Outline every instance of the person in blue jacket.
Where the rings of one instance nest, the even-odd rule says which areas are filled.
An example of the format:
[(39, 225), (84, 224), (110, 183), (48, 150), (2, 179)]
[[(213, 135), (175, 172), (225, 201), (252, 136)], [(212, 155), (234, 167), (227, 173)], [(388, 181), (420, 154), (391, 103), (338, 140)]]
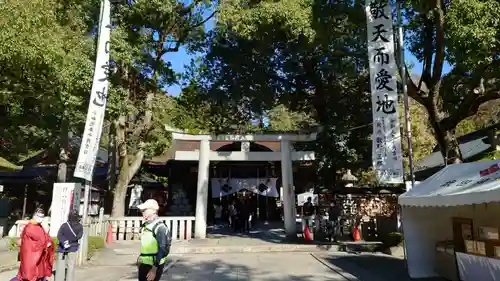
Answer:
[(58, 254), (56, 268), (55, 281), (75, 281), (75, 276), (74, 278), (77, 255), (80, 245), (80, 240), (83, 235), (83, 227), (80, 221), (79, 215), (75, 213), (70, 213), (68, 216), (68, 221), (62, 224), (58, 232), (57, 236), (59, 243), (57, 250)]

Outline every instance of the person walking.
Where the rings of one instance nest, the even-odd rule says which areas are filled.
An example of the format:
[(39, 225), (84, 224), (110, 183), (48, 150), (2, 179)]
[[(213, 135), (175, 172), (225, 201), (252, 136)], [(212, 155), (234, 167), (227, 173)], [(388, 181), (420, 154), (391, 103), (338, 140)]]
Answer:
[(162, 275), (167, 256), (170, 252), (171, 240), (170, 230), (158, 216), (159, 205), (155, 199), (147, 199), (144, 203), (137, 206), (142, 213), (144, 221), (141, 232), (141, 244), (140, 255), (138, 258), (138, 281), (159, 281)]
[(249, 224), (250, 214), (250, 208), (248, 200), (246, 197), (243, 197), (241, 201), (240, 206), (239, 216), (241, 223), (240, 228), (241, 226), (240, 231), (245, 232), (249, 232), (250, 228), (250, 222)]
[(32, 218), (24, 228), (22, 232), (20, 240), (18, 242), (20, 249), (19, 257), (20, 261), (20, 267), (16, 279), (22, 281), (31, 281), (44, 280), (52, 275), (52, 270), (54, 262), (54, 246), (51, 238), (42, 226), (44, 215), (43, 209), (37, 208)]
[(218, 222), (220, 223), (221, 222), (222, 212), (222, 205), (221, 207), (220, 203), (215, 203), (213, 209), (214, 207), (214, 211), (213, 222), (215, 226)]
[(236, 221), (235, 223), (237, 211), (236, 210), (235, 201), (232, 201), (228, 207), (228, 211), (229, 225), (231, 228), (236, 229)]
[(56, 266), (55, 281), (75, 281), (75, 270), (77, 255), (80, 245), (80, 240), (83, 235), (83, 227), (80, 222), (80, 218), (78, 214), (72, 212), (68, 216), (68, 221), (60, 226), (57, 236), (59, 243), (57, 250), (58, 254)]
[(330, 241), (333, 239), (336, 243), (341, 231), (340, 218), (341, 214), (341, 210), (339, 206), (334, 202), (336, 201), (332, 201), (328, 210), (328, 215), (329, 225), (331, 233), (329, 233), (329, 237)]
[(308, 197), (302, 208), (302, 214), (303, 212), (302, 221), (302, 232), (304, 233), (306, 225), (307, 225), (310, 231), (312, 231), (312, 222), (315, 211), (315, 208), (312, 202), (312, 198)]

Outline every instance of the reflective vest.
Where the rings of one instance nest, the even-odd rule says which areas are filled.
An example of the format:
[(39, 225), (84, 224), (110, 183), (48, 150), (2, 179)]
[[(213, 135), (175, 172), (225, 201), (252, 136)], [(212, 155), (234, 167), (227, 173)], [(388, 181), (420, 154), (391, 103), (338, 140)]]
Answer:
[[(160, 220), (156, 220), (150, 223), (144, 225), (141, 231), (141, 248), (140, 252), (139, 263), (153, 266), (155, 264), (156, 256), (159, 250), (158, 243), (156, 237), (156, 233), (158, 225), (164, 223)], [(165, 256), (160, 260), (159, 265), (161, 265), (165, 263), (167, 257)]]

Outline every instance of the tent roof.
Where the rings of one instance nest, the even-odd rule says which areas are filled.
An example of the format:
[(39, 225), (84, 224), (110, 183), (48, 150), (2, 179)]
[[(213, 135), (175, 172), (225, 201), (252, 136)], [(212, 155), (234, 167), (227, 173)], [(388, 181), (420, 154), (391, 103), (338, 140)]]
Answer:
[(399, 197), (399, 204), (406, 206), (450, 206), (467, 205), (494, 202), (500, 202), (500, 159), (492, 161), (476, 162), (470, 163), (449, 165), (430, 177)]

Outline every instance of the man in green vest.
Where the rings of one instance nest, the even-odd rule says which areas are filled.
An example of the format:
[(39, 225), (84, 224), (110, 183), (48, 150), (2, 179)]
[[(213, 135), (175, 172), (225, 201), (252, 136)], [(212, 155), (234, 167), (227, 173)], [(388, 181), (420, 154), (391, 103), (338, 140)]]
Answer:
[(144, 221), (141, 231), (141, 251), (138, 260), (138, 281), (157, 281), (161, 278), (166, 260), (168, 254), (169, 254), (171, 242), (171, 237), (169, 229), (159, 218), (157, 214), (159, 206), (156, 200), (152, 199), (148, 199), (143, 203), (137, 206), (142, 213)]

